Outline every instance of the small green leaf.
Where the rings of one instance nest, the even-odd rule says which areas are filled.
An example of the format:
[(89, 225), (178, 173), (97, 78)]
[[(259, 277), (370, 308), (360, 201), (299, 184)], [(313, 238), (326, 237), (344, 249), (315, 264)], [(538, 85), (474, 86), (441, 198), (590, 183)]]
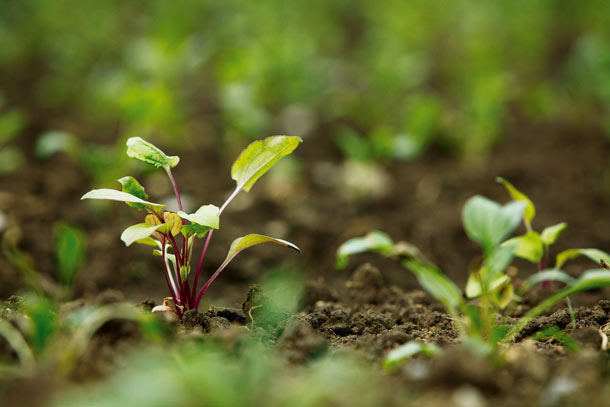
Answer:
[(233, 241), (226, 257), (219, 269), (223, 269), (238, 253), (250, 247), (267, 242), (271, 242), (288, 247), (300, 253), (300, 249), (295, 245), (287, 241), (266, 236), (258, 234), (248, 234)]
[(393, 251), (394, 244), (391, 238), (386, 234), (382, 232), (374, 230), (363, 237), (352, 238), (340, 245), (337, 251), (336, 258), (336, 269), (343, 269), (347, 266), (349, 258), (352, 255), (368, 251), (379, 252), (387, 254)]
[(567, 222), (562, 222), (552, 226), (547, 227), (543, 230), (541, 234), (541, 238), (543, 242), (547, 247), (555, 243), (558, 237), (567, 227)]
[(182, 282), (185, 282), (187, 279), (189, 271), (189, 268), (186, 266), (181, 266), (180, 269), (180, 278)]
[[(196, 212), (192, 214), (187, 214), (181, 210), (177, 213), (180, 217), (189, 221), (201, 227), (202, 228), (189, 228), (194, 231), (201, 230), (198, 232), (204, 234), (211, 229), (219, 229), (219, 208), (213, 205), (202, 205)], [(201, 232), (204, 228), (206, 232)]]
[(252, 143), (242, 152), (233, 165), (231, 173), (232, 179), (236, 181), (238, 188), (248, 192), (257, 180), (275, 164), (278, 160), (294, 151), (302, 141), (302, 138), (291, 136), (271, 136), (263, 140), (259, 140)]
[(392, 371), (397, 368), (407, 359), (418, 354), (421, 354), (425, 356), (432, 356), (440, 353), (441, 349), (436, 344), (432, 343), (427, 344), (416, 341), (410, 341), (392, 350), (383, 360), (383, 367), (388, 371)]
[(524, 210), (524, 217), (529, 225), (535, 216), (536, 212), (535, 207), (532, 201), (524, 194), (520, 191), (515, 188), (510, 182), (505, 179), (501, 177), (497, 177), (496, 181), (504, 185), (513, 199), (513, 200), (518, 201), (522, 201), (526, 203), (526, 206)]
[(576, 280), (568, 274), (561, 270), (555, 269), (547, 269), (536, 273), (529, 277), (523, 284), (519, 291), (522, 293), (525, 293), (535, 285), (545, 281), (559, 281), (568, 284), (573, 284)]
[(81, 200), (86, 199), (92, 199), (111, 200), (123, 202), (128, 203), (138, 203), (143, 205), (152, 212), (161, 213), (165, 205), (153, 203), (144, 200), (136, 196), (129, 193), (124, 192), (111, 189), (96, 189), (90, 191), (81, 197)]
[(503, 206), (482, 196), (477, 195), (469, 199), (466, 203), (463, 210), (462, 215), (464, 227), (468, 237), (481, 245), (485, 254), (489, 254), (518, 226), (521, 221), (526, 203), (521, 201), (513, 201)]
[(610, 263), (610, 255), (607, 253), (601, 250), (593, 248), (587, 248), (583, 249), (569, 249), (562, 252), (557, 255), (555, 268), (558, 269), (562, 268), (566, 261), (571, 260), (580, 256), (585, 256), (587, 257), (597, 264), (600, 264), (600, 260), (604, 260), (606, 263)]
[(70, 225), (66, 223), (57, 223), (54, 228), (55, 252), (60, 283), (67, 285), (72, 284), (76, 275), (80, 268), (85, 258), (87, 245), (87, 237), (83, 230), (75, 226)]
[[(134, 178), (130, 176), (125, 177), (121, 178), (117, 181), (122, 185), (122, 192), (125, 192), (144, 200), (148, 200), (148, 196), (145, 191), (144, 187)], [(130, 206), (135, 208), (139, 210), (147, 208), (146, 206), (139, 203), (125, 202)]]
[(490, 290), (489, 286), (493, 280), (495, 280), (498, 276), (503, 274), (514, 258), (514, 253), (515, 247), (512, 245), (508, 245), (504, 246), (497, 247), (489, 256), (487, 256), (480, 271), (484, 286), (488, 290)]
[(456, 286), (454, 282), (447, 277), (435, 266), (423, 263), (413, 259), (404, 259), (402, 264), (415, 275), (420, 285), (431, 295), (442, 303), (449, 312), (451, 314), (455, 315), (455, 309), (463, 303), (463, 298), (461, 290)]
[(501, 244), (503, 246), (512, 245), (514, 248), (514, 255), (534, 263), (538, 263), (544, 254), (544, 246), (540, 235), (534, 231), (530, 231), (521, 236), (510, 239)]
[(575, 293), (587, 290), (595, 289), (605, 287), (610, 285), (610, 271), (605, 269), (593, 269), (585, 272), (572, 284), (569, 288), (572, 293)]
[(163, 229), (167, 229), (171, 227), (171, 223), (165, 223), (158, 225), (150, 225), (146, 223), (138, 223), (140, 224), (133, 225), (124, 230), (121, 235), (121, 239), (127, 247), (134, 243), (145, 239), (152, 235), (155, 231)]
[(157, 147), (139, 137), (131, 137), (126, 141), (127, 149), (127, 153), (128, 157), (137, 159), (158, 168), (163, 168), (167, 170), (176, 166), (180, 160), (178, 156), (168, 156)]
[(480, 278), (480, 274), (477, 272), (472, 272), (470, 274), (465, 287), (465, 293), (466, 297), (470, 299), (479, 297), (482, 293), (482, 290)]

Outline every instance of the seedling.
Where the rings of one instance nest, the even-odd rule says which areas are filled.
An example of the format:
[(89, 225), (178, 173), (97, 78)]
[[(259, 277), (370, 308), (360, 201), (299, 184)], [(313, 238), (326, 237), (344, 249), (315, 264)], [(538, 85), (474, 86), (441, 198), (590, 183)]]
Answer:
[[(487, 355), (496, 356), (499, 343), (511, 342), (531, 320), (553, 305), (573, 294), (610, 285), (610, 272), (604, 268), (589, 270), (576, 279), (559, 269), (568, 259), (581, 255), (605, 260), (607, 254), (596, 249), (573, 249), (558, 254), (555, 269), (543, 270), (527, 279), (522, 286), (524, 291), (543, 281), (560, 281), (568, 285), (564, 288), (534, 307), (512, 326), (497, 323), (496, 314), (513, 301), (518, 301), (519, 297), (514, 294), (510, 278), (505, 272), (515, 256), (524, 252), (519, 240), (512, 239), (506, 240), (522, 220), (530, 222), (533, 216), (527, 209), (534, 207), (521, 199), (502, 205), (481, 196), (475, 196), (466, 202), (463, 212), (464, 227), (468, 236), (481, 245), (483, 252), (482, 265), (476, 269), (466, 285), (466, 297), (460, 288), (414, 246), (405, 242), (394, 243), (390, 237), (383, 232), (373, 231), (363, 237), (350, 239), (341, 245), (337, 252), (337, 268), (345, 268), (350, 256), (357, 253), (373, 251), (398, 260), (413, 273), (422, 287), (431, 295), (442, 303), (466, 343), (474, 344)], [(545, 228), (546, 241), (540, 238), (542, 254), (554, 242), (562, 227)], [(530, 236), (536, 232), (529, 230)]]
[[(161, 256), (164, 269), (165, 280), (171, 295), (175, 313), (181, 318), (186, 310), (198, 308), (202, 297), (210, 285), (235, 257), (239, 253), (248, 248), (262, 243), (271, 242), (288, 247), (300, 252), (297, 246), (287, 241), (258, 234), (249, 234), (234, 240), (225, 259), (203, 286), (198, 291), (198, 281), (213, 232), (220, 228), (220, 216), (224, 210), (240, 191), (249, 191), (258, 179), (272, 167), (278, 160), (294, 151), (302, 140), (298, 137), (284, 136), (274, 136), (252, 143), (242, 152), (233, 165), (231, 175), (236, 182), (236, 188), (220, 208), (213, 205), (204, 205), (192, 214), (184, 213), (179, 191), (171, 170), (179, 163), (179, 156), (168, 156), (155, 146), (139, 137), (134, 137), (127, 140), (127, 156), (165, 170), (173, 187), (179, 211), (175, 213), (164, 210), (165, 205), (149, 202), (147, 193), (137, 180), (129, 176), (118, 180), (122, 186), (122, 191), (107, 189), (93, 190), (83, 195), (82, 199), (101, 199), (121, 201), (132, 207), (148, 212), (143, 222), (129, 227), (122, 232), (121, 239), (127, 246), (137, 243), (155, 247), (154, 254)], [(196, 238), (205, 239), (195, 272), (192, 273), (190, 264)], [(192, 284), (190, 278), (193, 273)]]

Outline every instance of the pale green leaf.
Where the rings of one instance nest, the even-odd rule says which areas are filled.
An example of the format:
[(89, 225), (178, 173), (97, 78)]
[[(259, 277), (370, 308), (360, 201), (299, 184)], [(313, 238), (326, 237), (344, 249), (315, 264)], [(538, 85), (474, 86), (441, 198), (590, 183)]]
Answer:
[(295, 245), (287, 241), (266, 236), (258, 234), (248, 234), (233, 241), (226, 257), (219, 269), (223, 269), (238, 253), (250, 247), (267, 242), (275, 243), (284, 246), (288, 247), (300, 253), (300, 249)]
[(514, 255), (521, 258), (529, 261), (533, 263), (538, 263), (544, 254), (544, 246), (540, 235), (534, 231), (530, 231), (521, 236), (510, 239), (501, 244), (503, 246), (512, 245), (514, 248)]
[(123, 202), (128, 203), (138, 203), (143, 205), (152, 211), (159, 213), (162, 211), (165, 205), (153, 203), (144, 200), (138, 197), (128, 193), (116, 190), (110, 189), (96, 189), (90, 191), (81, 197), (81, 199), (92, 199), (111, 200)]
[(512, 245), (507, 245), (505, 246), (501, 246), (495, 249), (491, 254), (487, 256), (480, 271), (481, 277), (484, 285), (484, 289), (490, 290), (489, 286), (493, 280), (497, 279), (499, 275), (502, 275), (514, 258), (514, 251), (515, 247)]
[(455, 309), (463, 303), (463, 298), (461, 290), (455, 284), (455, 283), (446, 276), (435, 266), (423, 263), (413, 259), (404, 259), (402, 264), (415, 275), (420, 285), (432, 296), (441, 302), (451, 315), (456, 315)]
[(465, 230), (470, 239), (474, 240), (481, 245), (485, 254), (491, 253), (519, 224), (523, 217), (523, 212), (526, 205), (525, 202), (519, 201), (511, 202), (503, 206), (482, 196), (477, 195), (469, 199), (465, 205), (462, 214), (463, 222)]
[(192, 214), (187, 214), (182, 211), (176, 212), (180, 217), (189, 221), (196, 224), (206, 227), (209, 229), (219, 229), (219, 208), (214, 205), (202, 205), (196, 212)]
[(346, 267), (350, 256), (356, 254), (368, 251), (379, 252), (388, 254), (392, 251), (394, 244), (391, 238), (386, 234), (382, 232), (373, 230), (363, 237), (352, 238), (340, 245), (337, 251), (336, 258), (336, 269), (342, 269)]
[(465, 289), (465, 293), (466, 297), (470, 299), (479, 297), (482, 293), (482, 290), (480, 278), (480, 275), (477, 271), (472, 273), (471, 272), (467, 281)]
[(541, 236), (543, 242), (547, 247), (555, 243), (558, 237), (567, 227), (567, 222), (562, 222), (552, 226), (547, 227), (542, 231)]
[(430, 356), (435, 355), (441, 352), (441, 349), (436, 344), (432, 343), (427, 344), (416, 341), (410, 341), (394, 349), (383, 359), (383, 368), (391, 372), (397, 368), (407, 359), (418, 354), (421, 354), (425, 356)]
[(137, 159), (158, 168), (163, 168), (167, 170), (176, 166), (180, 160), (178, 156), (168, 156), (157, 147), (139, 137), (132, 137), (127, 140), (127, 153), (128, 157)]
[(568, 284), (572, 284), (577, 280), (568, 274), (561, 270), (555, 269), (547, 269), (536, 273), (529, 277), (523, 284), (519, 291), (522, 293), (524, 293), (532, 287), (537, 284), (541, 283), (545, 281), (559, 281)]
[(236, 181), (238, 188), (248, 192), (257, 180), (275, 164), (278, 160), (294, 151), (302, 141), (301, 138), (293, 136), (272, 136), (252, 143), (242, 152), (233, 165), (231, 173), (232, 179)]
[[(122, 192), (125, 192), (144, 200), (148, 200), (148, 195), (147, 195), (143, 186), (134, 178), (130, 176), (125, 177), (121, 178), (117, 181), (122, 185)], [(139, 210), (147, 208), (146, 206), (139, 203), (125, 202), (130, 206), (135, 208)]]
[(564, 251), (560, 253), (556, 256), (556, 263), (555, 268), (558, 269), (562, 268), (566, 261), (571, 260), (580, 256), (585, 256), (587, 257), (597, 264), (600, 264), (600, 260), (604, 260), (605, 262), (610, 264), (610, 255), (607, 253), (601, 250), (593, 248), (587, 248), (583, 249), (569, 249)]
[(165, 223), (158, 225), (150, 225), (146, 223), (141, 223), (139, 224), (133, 225), (124, 230), (121, 236), (121, 240), (126, 244), (124, 245), (129, 246), (135, 242), (138, 242), (147, 238), (151, 236), (155, 231), (160, 230), (167, 229), (171, 227), (171, 223)]
[(55, 252), (60, 282), (67, 285), (72, 284), (77, 273), (81, 267), (85, 257), (87, 248), (87, 237), (83, 230), (75, 226), (63, 222), (55, 225), (54, 230)]
[(515, 188), (510, 182), (505, 179), (501, 177), (497, 177), (496, 181), (504, 185), (513, 199), (513, 200), (518, 201), (522, 201), (526, 203), (526, 206), (524, 210), (524, 217), (528, 223), (531, 223), (536, 213), (535, 207), (532, 201), (524, 194), (520, 191)]

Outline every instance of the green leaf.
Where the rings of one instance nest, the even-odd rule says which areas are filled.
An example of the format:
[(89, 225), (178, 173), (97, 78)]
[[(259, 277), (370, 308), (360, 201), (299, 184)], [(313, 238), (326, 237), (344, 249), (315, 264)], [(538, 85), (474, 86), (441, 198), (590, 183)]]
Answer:
[(468, 237), (481, 245), (485, 254), (489, 254), (518, 226), (521, 221), (526, 204), (521, 201), (513, 201), (503, 206), (482, 196), (477, 195), (469, 199), (466, 203), (463, 210), (462, 215), (464, 227)]
[(587, 248), (583, 249), (569, 249), (562, 252), (557, 255), (555, 268), (558, 269), (562, 268), (566, 261), (571, 260), (580, 256), (585, 256), (587, 257), (597, 264), (600, 264), (600, 260), (604, 260), (606, 263), (610, 263), (610, 255), (607, 253), (601, 250), (593, 248)]
[(512, 261), (514, 257), (514, 251), (515, 247), (511, 245), (507, 245), (496, 248), (486, 259), (480, 271), (484, 286), (488, 290), (492, 280), (494, 280), (505, 271)]
[(562, 222), (552, 226), (547, 227), (543, 230), (541, 234), (541, 238), (543, 242), (547, 247), (555, 243), (558, 237), (567, 227), (567, 222)]
[(392, 371), (397, 368), (407, 359), (418, 354), (421, 354), (425, 356), (432, 356), (440, 353), (441, 349), (436, 344), (432, 343), (427, 344), (416, 341), (410, 341), (392, 350), (383, 360), (383, 367), (388, 371)]
[(124, 245), (129, 246), (135, 242), (141, 241), (147, 238), (151, 235), (158, 230), (165, 230), (169, 229), (174, 222), (165, 223), (158, 225), (152, 225), (145, 223), (140, 223), (129, 227), (125, 229), (121, 235), (121, 240), (126, 244)]
[(128, 157), (137, 159), (158, 168), (163, 168), (167, 170), (176, 166), (180, 160), (178, 156), (168, 156), (157, 147), (139, 137), (131, 137), (126, 141), (127, 149), (127, 153)]
[(524, 217), (529, 225), (535, 216), (536, 212), (535, 207), (532, 201), (524, 194), (520, 191), (515, 188), (510, 182), (505, 179), (501, 177), (497, 177), (496, 181), (504, 185), (513, 199), (513, 200), (518, 201), (522, 201), (526, 203), (526, 206), (524, 210)]
[(86, 199), (92, 199), (111, 200), (123, 202), (128, 203), (136, 203), (144, 205), (148, 209), (152, 212), (161, 213), (165, 205), (153, 203), (144, 200), (136, 196), (129, 193), (124, 192), (111, 189), (96, 189), (90, 191), (81, 197), (81, 200)]
[(559, 281), (568, 284), (572, 284), (577, 280), (568, 274), (561, 270), (557, 269), (547, 269), (536, 273), (531, 276), (525, 281), (520, 289), (520, 293), (525, 293), (535, 285), (545, 281)]
[(302, 141), (302, 138), (291, 136), (272, 136), (252, 143), (242, 152), (233, 165), (231, 173), (232, 179), (236, 181), (238, 189), (242, 189), (248, 192), (257, 180), (275, 164), (278, 160), (294, 151)]
[(226, 257), (219, 269), (223, 269), (238, 253), (250, 247), (260, 244), (268, 242), (274, 243), (288, 247), (300, 253), (300, 249), (295, 245), (287, 241), (266, 236), (258, 234), (248, 234), (233, 241)]
[(199, 237), (203, 237), (210, 229), (219, 229), (219, 208), (213, 205), (202, 205), (194, 214), (187, 214), (181, 210), (177, 214), (182, 218), (192, 222), (192, 225), (187, 225), (182, 228), (185, 228), (187, 233), (195, 234)]
[(503, 339), (503, 342), (512, 341), (521, 330), (532, 320), (546, 310), (565, 298), (578, 292), (610, 286), (610, 271), (603, 269), (593, 269), (585, 272), (575, 281), (572, 284), (544, 300), (533, 308), (512, 327)]
[(76, 158), (81, 147), (80, 140), (72, 134), (61, 131), (51, 131), (45, 133), (39, 137), (36, 143), (35, 150), (37, 157), (47, 158), (59, 152), (64, 152), (72, 158)]
[(336, 254), (336, 269), (343, 269), (347, 266), (349, 258), (352, 255), (369, 251), (378, 252), (388, 254), (393, 251), (394, 244), (391, 238), (386, 234), (382, 232), (374, 230), (363, 237), (352, 238), (340, 245)]
[(463, 303), (463, 296), (461, 290), (456, 286), (454, 282), (447, 277), (435, 266), (423, 263), (413, 259), (404, 259), (402, 264), (415, 275), (419, 283), (428, 293), (441, 302), (452, 316), (456, 315), (456, 308)]
[(62, 284), (71, 285), (84, 260), (86, 254), (87, 242), (87, 237), (83, 230), (75, 226), (70, 225), (66, 223), (57, 223), (54, 228), (55, 252), (59, 276), (59, 280)]
[(513, 245), (514, 249), (514, 255), (534, 263), (538, 263), (542, 258), (544, 254), (544, 246), (540, 235), (534, 231), (530, 231), (521, 236), (510, 239), (504, 242), (501, 246)]
[[(148, 196), (145, 191), (141, 184), (134, 178), (130, 176), (125, 177), (121, 178), (117, 181), (122, 185), (122, 192), (125, 192), (144, 200), (148, 200)], [(130, 206), (135, 208), (139, 210), (147, 208), (146, 206), (139, 203), (125, 202)]]

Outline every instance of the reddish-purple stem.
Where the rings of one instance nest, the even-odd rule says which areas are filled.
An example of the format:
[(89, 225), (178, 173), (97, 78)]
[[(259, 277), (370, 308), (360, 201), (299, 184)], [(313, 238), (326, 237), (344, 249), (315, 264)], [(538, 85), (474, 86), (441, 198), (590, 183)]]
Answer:
[(178, 314), (179, 318), (181, 318), (181, 311), (179, 307), (178, 306), (178, 302), (176, 296), (177, 294), (179, 297), (179, 293), (174, 293), (174, 291), (169, 280), (168, 275), (169, 270), (167, 270), (167, 265), (165, 253), (165, 247), (166, 243), (165, 239), (163, 239), (162, 246), (162, 259), (164, 266), (164, 271), (165, 271), (164, 275), (174, 304), (174, 308), (176, 309), (176, 313)]
[[(191, 295), (194, 299), (199, 277), (203, 263), (214, 229), (211, 229), (208, 233), (205, 243), (203, 247), (199, 262), (196, 271)], [(227, 199), (224, 203), (219, 210), (219, 216), (229, 204), (241, 190), (242, 186), (238, 185), (231, 195)], [(194, 309), (197, 309), (199, 304), (200, 299), (203, 294), (204, 290), (209, 284), (206, 283), (200, 292), (195, 303)], [(218, 271), (214, 274), (218, 273)]]
[(178, 204), (180, 210), (182, 211), (183, 207), (181, 202), (181, 198), (179, 193), (178, 188), (170, 168), (169, 169), (169, 165), (166, 169), (167, 175), (168, 173), (169, 178), (174, 190)]

